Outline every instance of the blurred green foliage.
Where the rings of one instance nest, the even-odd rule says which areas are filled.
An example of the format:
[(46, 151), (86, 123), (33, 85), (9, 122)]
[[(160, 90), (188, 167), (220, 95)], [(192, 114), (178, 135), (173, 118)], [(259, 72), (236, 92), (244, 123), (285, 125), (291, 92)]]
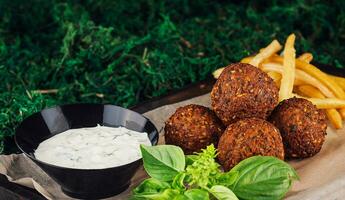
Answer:
[[(308, 51), (314, 53), (316, 61), (340, 67), (345, 63), (345, 1), (298, 0), (292, 1), (219, 1), (185, 0), (165, 1), (143, 0), (89, 0), (83, 1), (33, 0), (29, 1), (19, 0), (0, 0), (0, 140), (2, 144), (5, 139), (13, 135), (15, 128), (23, 118), (47, 106), (78, 102), (87, 102), (110, 103), (127, 107), (183, 86), (189, 83), (205, 79), (214, 69), (239, 60), (266, 45), (276, 37), (283, 43), (288, 34), (294, 32), (297, 36), (297, 52)], [(58, 93), (40, 94), (35, 90), (57, 89)], [(7, 153), (14, 151), (8, 146), (1, 145), (0, 151)]]

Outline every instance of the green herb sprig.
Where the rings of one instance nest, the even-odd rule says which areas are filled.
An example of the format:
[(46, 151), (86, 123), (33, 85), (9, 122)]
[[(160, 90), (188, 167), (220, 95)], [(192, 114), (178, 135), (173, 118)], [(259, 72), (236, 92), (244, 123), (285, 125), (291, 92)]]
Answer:
[(282, 199), (290, 188), (293, 181), (299, 178), (295, 170), (285, 162), (273, 157), (267, 156), (256, 156), (245, 159), (228, 172), (223, 172), (220, 166), (215, 160), (217, 153), (216, 148), (212, 145), (209, 146), (200, 153), (185, 156), (181, 148), (172, 145), (146, 146), (141, 145), (141, 150), (143, 158), (144, 167), (146, 171), (151, 177), (145, 180), (133, 190), (132, 200), (137, 200), (141, 199), (150, 200), (203, 200), (216, 199), (220, 200), (259, 199), (271, 200)]

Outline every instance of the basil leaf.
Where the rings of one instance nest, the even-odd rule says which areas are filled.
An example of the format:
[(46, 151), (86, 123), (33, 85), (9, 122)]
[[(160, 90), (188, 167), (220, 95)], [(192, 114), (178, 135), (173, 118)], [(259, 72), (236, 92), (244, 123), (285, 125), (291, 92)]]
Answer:
[(231, 172), (236, 171), (239, 173), (238, 177), (234, 184), (229, 188), (241, 199), (271, 200), (282, 199), (290, 188), (293, 180), (299, 179), (295, 170), (288, 164), (274, 157), (266, 156), (255, 156), (249, 158), (242, 161), (231, 170)]
[(183, 152), (181, 148), (176, 146), (170, 145), (146, 146), (142, 145), (140, 146), (143, 159), (144, 167), (146, 171), (151, 177), (164, 181), (169, 181), (173, 180), (176, 175), (180, 172), (184, 170), (185, 166), (185, 157)]
[(234, 184), (237, 179), (239, 175), (239, 172), (237, 171), (228, 171), (230, 172), (222, 173), (220, 174), (216, 181), (216, 182), (218, 185), (222, 185), (228, 187), (229, 187)]
[(189, 200), (209, 200), (209, 193), (207, 191), (200, 189), (189, 189), (191, 190), (187, 190), (184, 194)]
[(186, 157), (186, 163), (187, 167), (188, 165), (192, 165), (194, 162), (194, 161), (198, 159), (198, 155), (188, 155), (184, 156)]
[(170, 188), (170, 184), (166, 182), (161, 181), (153, 178), (151, 178), (144, 180), (142, 183), (133, 190), (133, 194), (151, 194), (158, 193), (168, 188)]
[(190, 200), (189, 197), (188, 197), (183, 194), (179, 194), (181, 195), (177, 195), (173, 200)]
[(209, 188), (209, 191), (216, 199), (221, 200), (238, 200), (237, 196), (228, 188), (224, 186), (220, 185), (214, 185), (216, 186), (212, 186), (210, 190)]
[(184, 180), (186, 176), (186, 174), (184, 173), (180, 173), (176, 176), (175, 177), (172, 183), (172, 188), (184, 190), (185, 189)]
[(178, 190), (170, 189), (166, 189), (159, 193), (147, 194), (135, 194), (129, 199), (134, 200), (169, 200), (173, 199), (180, 194)]

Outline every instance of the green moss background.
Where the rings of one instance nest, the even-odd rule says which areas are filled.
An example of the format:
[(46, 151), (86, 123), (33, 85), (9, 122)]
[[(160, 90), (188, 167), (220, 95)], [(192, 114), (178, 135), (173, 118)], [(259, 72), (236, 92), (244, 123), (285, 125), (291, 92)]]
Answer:
[[(23, 118), (47, 106), (78, 102), (87, 102), (110, 103), (128, 107), (142, 101), (161, 95), (190, 83), (205, 79), (215, 69), (235, 61), (256, 51), (269, 43), (272, 39), (277, 38), (283, 43), (288, 34), (294, 32), (297, 36), (297, 49), (314, 53), (316, 61), (331, 64), (336, 67), (341, 67), (345, 62), (345, 1), (325, 1), (307, 0), (285, 1), (214, 1), (188, 0), (165, 1), (143, 0), (95, 0), (77, 1), (37, 0), (33, 1), (15, 0), (0, 0), (0, 138), (1, 144), (0, 152), (7, 153), (15, 151), (10, 144), (3, 147), (3, 140), (14, 134), (14, 129)], [(42, 94), (36, 90), (57, 89), (58, 93)]]

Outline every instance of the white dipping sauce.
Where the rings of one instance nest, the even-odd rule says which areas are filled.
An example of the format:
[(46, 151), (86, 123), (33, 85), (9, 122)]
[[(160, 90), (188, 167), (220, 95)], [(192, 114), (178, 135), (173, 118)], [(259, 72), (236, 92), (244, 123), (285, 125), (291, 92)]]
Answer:
[(97, 127), (87, 128), (71, 129), (56, 135), (40, 143), (34, 154), (37, 159), (44, 162), (55, 165), (65, 167), (83, 169), (97, 169), (113, 167), (127, 164), (141, 158), (140, 145), (141, 144), (152, 146), (147, 133), (142, 133), (122, 127), (112, 128), (114, 127), (98, 126)]

